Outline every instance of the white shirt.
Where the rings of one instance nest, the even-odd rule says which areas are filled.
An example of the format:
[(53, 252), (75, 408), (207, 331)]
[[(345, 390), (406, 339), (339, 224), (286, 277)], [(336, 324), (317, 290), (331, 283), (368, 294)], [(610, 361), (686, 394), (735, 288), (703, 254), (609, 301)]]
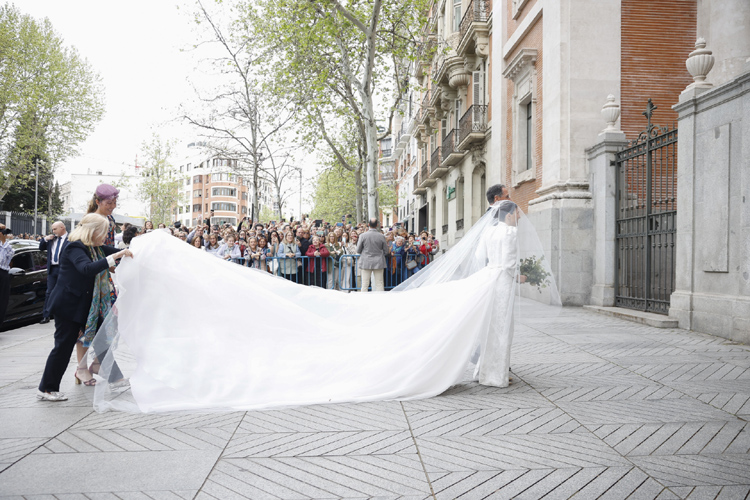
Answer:
[[(52, 261), (52, 265), (58, 265), (60, 256), (62, 249), (61, 247), (64, 243), (68, 236), (67, 231), (64, 235), (55, 238), (54, 243), (51, 249), (51, 253), (48, 253), (49, 257)], [(60, 251), (57, 250), (57, 246), (60, 246)], [(55, 261), (55, 256), (57, 253), (57, 261)]]

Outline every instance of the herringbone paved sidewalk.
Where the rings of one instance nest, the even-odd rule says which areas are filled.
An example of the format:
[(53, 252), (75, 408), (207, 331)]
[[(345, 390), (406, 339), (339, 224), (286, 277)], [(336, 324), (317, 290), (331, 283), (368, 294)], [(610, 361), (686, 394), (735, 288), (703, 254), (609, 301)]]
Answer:
[(219, 414), (136, 415), (92, 412), (85, 388), (72, 385), (72, 370), (66, 374), (64, 388), (72, 398), (66, 403), (38, 403), (33, 396), (51, 343), (52, 325), (36, 325), (0, 334), (0, 498), (152, 498), (353, 499), (612, 498), (707, 498), (750, 499), (750, 348), (714, 337), (680, 330), (660, 330), (569, 308), (554, 320), (528, 319), (517, 326), (512, 361), (515, 383), (508, 389), (496, 389), (465, 383), (436, 398), (417, 401), (318, 406), (278, 411)]

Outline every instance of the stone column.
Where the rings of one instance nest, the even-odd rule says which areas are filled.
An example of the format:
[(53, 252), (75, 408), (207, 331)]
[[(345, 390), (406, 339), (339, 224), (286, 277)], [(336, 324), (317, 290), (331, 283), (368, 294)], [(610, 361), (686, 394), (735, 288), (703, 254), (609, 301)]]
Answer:
[(591, 292), (590, 304), (600, 306), (615, 306), (616, 243), (615, 239), (616, 229), (615, 225), (616, 201), (616, 178), (615, 153), (623, 148), (627, 143), (625, 134), (614, 125), (619, 117), (619, 105), (615, 104), (615, 97), (610, 95), (602, 111), (608, 126), (598, 136), (597, 143), (586, 151), (591, 179), (594, 213), (593, 217), (594, 243), (593, 266), (594, 281)]

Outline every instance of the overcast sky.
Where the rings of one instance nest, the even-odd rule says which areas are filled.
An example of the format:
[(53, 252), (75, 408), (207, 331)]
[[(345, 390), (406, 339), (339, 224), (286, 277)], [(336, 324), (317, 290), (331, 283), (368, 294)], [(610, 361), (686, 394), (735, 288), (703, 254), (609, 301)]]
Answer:
[(69, 160), (61, 166), (58, 181), (67, 182), (71, 173), (85, 173), (89, 170), (116, 174), (134, 165), (136, 156), (143, 141), (150, 138), (152, 131), (157, 130), (164, 136), (182, 136), (191, 132), (169, 123), (181, 101), (193, 95), (187, 79), (194, 65), (190, 53), (181, 52), (180, 48), (189, 47), (192, 37), (192, 30), (186, 9), (178, 9), (177, 5), (189, 6), (193, 2), (172, 0), (130, 0), (116, 3), (97, 0), (16, 0), (17, 8), (39, 19), (48, 17), (57, 33), (62, 36), (66, 44), (74, 46), (101, 76), (105, 89), (105, 115), (87, 141), (80, 146), (81, 156)]

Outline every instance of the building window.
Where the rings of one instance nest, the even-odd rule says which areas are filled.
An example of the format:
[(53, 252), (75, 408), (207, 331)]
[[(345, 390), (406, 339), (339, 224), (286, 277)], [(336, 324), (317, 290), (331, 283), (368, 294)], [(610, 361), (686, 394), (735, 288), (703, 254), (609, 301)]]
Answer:
[(198, 189), (193, 191), (193, 196), (194, 198), (201, 197), (202, 195), (202, 190)]
[(453, 0), (453, 32), (460, 32), (460, 24), (462, 19), (461, 14), (461, 0)]
[(531, 169), (532, 165), (532, 140), (533, 136), (532, 119), (533, 116), (532, 111), (532, 103), (530, 100), (526, 105), (526, 136), (525, 140), (526, 146), (526, 170)]
[(200, 175), (196, 175), (195, 177), (194, 175), (193, 182), (194, 184), (198, 184), (202, 183), (202, 176)]
[(247, 213), (247, 207), (242, 205), (241, 210), (242, 215), (246, 215)]
[(189, 162), (186, 167), (186, 171), (190, 171), (191, 169), (191, 165)]
[(512, 113), (512, 186), (516, 187), (522, 183), (535, 179), (534, 157), (535, 137), (535, 123), (534, 114), (536, 97), (534, 93), (536, 81), (536, 64), (537, 53), (536, 49), (522, 49), (512, 60), (504, 71), (502, 75), (512, 81), (513, 87), (513, 94), (511, 98), (510, 109)]
[(219, 211), (224, 211), (235, 212), (237, 211), (237, 207), (236, 203), (222, 202), (212, 202), (211, 205), (212, 210)]
[(187, 186), (191, 185), (191, 178), (188, 177), (186, 180), (186, 185), (189, 185)]
[(201, 204), (197, 204), (193, 205), (193, 212), (200, 212), (201, 210)]
[(213, 187), (212, 190), (212, 196), (216, 196), (235, 197), (237, 196), (237, 192), (236, 188), (222, 187)]
[(181, 165), (179, 168), (179, 170), (181, 173), (184, 172), (184, 165)]
[(227, 173), (216, 173), (218, 174), (213, 174), (212, 179), (213, 182), (228, 182), (237, 183), (237, 177), (235, 174)]

